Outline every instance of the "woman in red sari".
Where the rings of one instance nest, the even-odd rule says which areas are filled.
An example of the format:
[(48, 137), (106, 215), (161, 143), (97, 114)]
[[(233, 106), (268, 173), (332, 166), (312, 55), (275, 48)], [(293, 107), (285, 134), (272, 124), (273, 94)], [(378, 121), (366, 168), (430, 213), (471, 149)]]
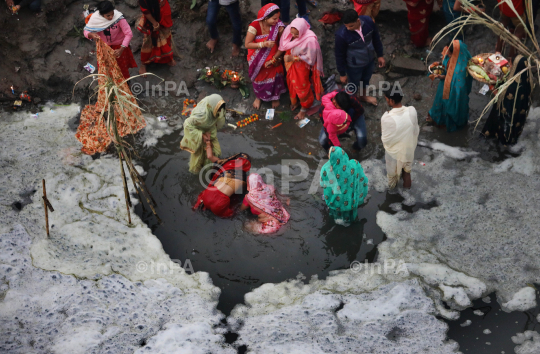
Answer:
[(279, 7), (273, 3), (269, 3), (262, 8), (258, 13), (258, 19), (252, 22), (249, 26), (245, 41), (245, 46), (248, 50), (249, 76), (252, 82), (256, 98), (253, 104), (254, 109), (260, 109), (261, 101), (272, 101), (272, 108), (278, 108), (280, 95), (286, 91), (283, 66), (281, 62), (282, 58), (283, 52), (278, 50), (278, 45), (280, 38), (285, 26), (279, 19), (280, 13)]
[(429, 38), (429, 22), (430, 16), (433, 10), (434, 2), (433, 0), (405, 0), (408, 10), (408, 15), (409, 27), (411, 34), (411, 40), (417, 48), (428, 46), (431, 44), (432, 38)]
[[(299, 103), (302, 109), (294, 119), (301, 119), (305, 118), (307, 110), (313, 105), (315, 98), (313, 92), (314, 90), (317, 100), (321, 100), (321, 95), (323, 91), (322, 85), (320, 77), (323, 73), (323, 68), (322, 53), (315, 33), (311, 31), (309, 23), (304, 18), (297, 18), (285, 29), (280, 43), (279, 50), (286, 52), (285, 59), (285, 64), (287, 71), (287, 81), (291, 102), (291, 111), (297, 110)], [(313, 90), (310, 88), (313, 81)]]
[(146, 73), (146, 65), (152, 63), (168, 64), (170, 66), (176, 65), (173, 56), (171, 28), (173, 24), (171, 14), (171, 9), (168, 0), (139, 0), (139, 4), (143, 15), (140, 19), (137, 28), (140, 32), (144, 34), (144, 37), (141, 49), (141, 58), (142, 64), (139, 71), (140, 75)]
[(224, 159), (220, 159), (214, 156), (210, 134), (206, 133), (202, 135), (206, 145), (207, 158), (213, 162), (216, 170), (212, 177), (210, 182), (207, 187), (198, 197), (193, 209), (197, 209), (201, 208), (204, 210), (209, 209), (216, 215), (223, 218), (233, 217), (234, 211), (230, 206), (230, 197), (234, 194), (239, 194), (243, 192), (246, 186), (247, 174), (251, 167), (250, 156), (244, 153), (240, 153)]

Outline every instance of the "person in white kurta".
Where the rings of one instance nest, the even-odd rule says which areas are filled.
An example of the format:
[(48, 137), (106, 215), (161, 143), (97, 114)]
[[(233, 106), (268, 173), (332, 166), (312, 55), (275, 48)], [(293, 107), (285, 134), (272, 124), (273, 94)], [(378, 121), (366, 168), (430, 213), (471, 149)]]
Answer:
[(387, 103), (392, 109), (384, 114), (381, 119), (382, 142), (386, 151), (385, 157), (389, 188), (394, 188), (402, 176), (405, 188), (410, 188), (412, 183), (410, 175), (419, 133), (419, 128), (416, 109), (413, 107), (405, 107), (401, 103), (403, 97), (402, 93), (395, 90), (385, 92), (385, 96)]

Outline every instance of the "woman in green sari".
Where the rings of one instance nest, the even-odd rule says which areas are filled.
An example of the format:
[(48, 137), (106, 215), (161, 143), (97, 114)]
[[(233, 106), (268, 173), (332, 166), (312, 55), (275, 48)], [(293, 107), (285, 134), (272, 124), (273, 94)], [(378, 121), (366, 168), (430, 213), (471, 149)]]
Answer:
[(207, 157), (205, 150), (205, 145), (203, 138), (203, 133), (210, 133), (210, 139), (212, 146), (214, 156), (221, 156), (221, 149), (217, 137), (217, 130), (221, 128), (225, 123), (225, 102), (220, 95), (213, 94), (200, 101), (192, 112), (190, 117), (184, 122), (184, 136), (180, 144), (180, 148), (190, 152), (191, 156), (189, 164), (189, 171), (195, 174), (199, 172), (206, 165), (212, 163)]
[(329, 208), (330, 214), (338, 225), (348, 226), (357, 219), (357, 207), (363, 203), (368, 191), (368, 179), (364, 173), (362, 166), (357, 160), (349, 160), (348, 155), (339, 147), (331, 147), (329, 153), (329, 161), (322, 167), (320, 183), (324, 190), (324, 200)]
[(467, 63), (472, 57), (467, 48), (466, 44), (459, 40), (454, 40), (450, 46), (443, 49), (443, 65), (446, 69), (446, 75), (437, 75), (441, 80), (439, 84), (433, 105), (429, 112), (427, 121), (434, 123), (439, 126), (446, 126), (448, 132), (452, 132), (462, 128), (467, 124), (469, 116), (469, 96), (472, 86), (472, 77), (468, 74), (467, 67)]

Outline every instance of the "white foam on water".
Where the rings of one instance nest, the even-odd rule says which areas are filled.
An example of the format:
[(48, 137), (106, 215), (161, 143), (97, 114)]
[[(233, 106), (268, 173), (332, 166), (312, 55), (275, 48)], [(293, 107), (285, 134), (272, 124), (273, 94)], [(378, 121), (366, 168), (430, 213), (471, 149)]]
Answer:
[(228, 319), (229, 324), (239, 335), (236, 344), (247, 346), (251, 353), (356, 353), (360, 347), (365, 353), (457, 353), (457, 343), (445, 340), (448, 326), (433, 315), (437, 312), (432, 300), (426, 296), (418, 282), (414, 279), (398, 282), (399, 277), (348, 271), (333, 272), (326, 280), (319, 280), (315, 276), (307, 285), (298, 279), (276, 284), (266, 284), (245, 295), (245, 305), (237, 305)]
[(534, 288), (528, 286), (523, 288), (514, 294), (513, 298), (509, 301), (502, 304), (502, 309), (506, 311), (525, 311), (530, 309), (536, 307), (536, 292)]
[(472, 323), (472, 321), (471, 320), (467, 320), (463, 323), (459, 325), (462, 327), (466, 327), (471, 325)]
[(474, 151), (470, 151), (463, 148), (458, 147), (454, 147), (435, 141), (431, 142), (423, 141), (418, 141), (418, 146), (421, 146), (429, 148), (433, 150), (442, 152), (446, 156), (453, 159), (460, 160), (467, 159), (465, 158), (478, 155), (478, 153)]
[[(491, 163), (475, 157), (475, 153), (458, 149), (466, 155), (460, 155), (455, 151), (428, 142), (423, 145), (442, 152), (433, 152), (421, 147), (419, 159), (428, 162), (429, 168), (412, 168), (413, 187), (409, 192), (397, 191), (406, 198), (412, 196), (422, 202), (436, 202), (437, 206), (410, 214), (399, 212), (394, 215), (380, 211), (377, 215), (377, 223), (389, 238), (378, 246), (379, 261), (386, 259), (403, 259), (407, 264), (409, 271), (421, 277), (422, 281), (439, 291), (444, 299), (449, 299), (450, 307), (460, 310), (469, 305), (471, 301), (495, 291), (501, 304), (510, 302), (516, 293), (528, 284), (540, 283), (540, 274), (536, 271), (540, 266), (540, 240), (537, 236), (540, 225), (540, 211), (537, 206), (540, 199), (540, 180), (528, 176), (539, 171), (540, 161), (540, 107), (531, 111), (520, 140), (522, 154), (515, 158), (507, 158), (503, 163)], [(368, 174), (371, 186), (376, 188), (385, 182), (383, 162), (370, 160), (369, 167), (373, 174)], [(470, 301), (463, 298), (461, 290), (447, 289), (450, 287), (463, 289)], [(533, 302), (529, 301), (527, 306), (532, 306)], [(527, 302), (517, 299), (522, 304)]]
[[(0, 150), (0, 234), (0, 299), (0, 324), (0, 347), (14, 353), (92, 353), (96, 352), (132, 353), (143, 346), (150, 353), (147, 343), (160, 347), (160, 338), (167, 339), (167, 335), (159, 336), (161, 329), (179, 327), (188, 328), (189, 337), (177, 335), (178, 348), (188, 348), (195, 342), (201, 352), (230, 353), (231, 347), (225, 344), (222, 333), (226, 330), (219, 325), (223, 315), (216, 310), (220, 290), (213, 285), (207, 273), (198, 272), (190, 275), (171, 261), (158, 240), (131, 208), (132, 225), (128, 224), (119, 160), (106, 155), (96, 160), (80, 152), (81, 145), (75, 138), (74, 120), (79, 110), (77, 105), (64, 107), (47, 106), (37, 119), (22, 113), (3, 115), (0, 124), (0, 139), (4, 147)], [(47, 181), (47, 196), (54, 208), (49, 214), (50, 238), (45, 235), (41, 178)], [(19, 213), (10, 205), (17, 201), (26, 204)], [(135, 192), (128, 177), (133, 204), (137, 203)]]
[(161, 121), (154, 117), (144, 116), (147, 124), (143, 130), (141, 134), (141, 138), (142, 144), (145, 148), (157, 145), (159, 139), (166, 135), (172, 134), (175, 130), (181, 129), (183, 125), (181, 119), (172, 117), (170, 120)]
[(526, 331), (523, 333), (519, 333), (511, 338), (514, 343), (518, 345), (514, 348), (515, 354), (536, 354), (540, 353), (540, 334), (535, 331)]

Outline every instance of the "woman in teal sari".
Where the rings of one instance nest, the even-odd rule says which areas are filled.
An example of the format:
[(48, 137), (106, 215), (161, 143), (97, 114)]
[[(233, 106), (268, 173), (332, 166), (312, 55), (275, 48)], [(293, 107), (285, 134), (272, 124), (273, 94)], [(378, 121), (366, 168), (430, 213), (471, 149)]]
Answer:
[(427, 121), (432, 122), (439, 126), (446, 126), (448, 132), (453, 132), (463, 127), (467, 124), (469, 116), (469, 96), (472, 86), (472, 77), (468, 74), (467, 67), (467, 63), (472, 57), (467, 48), (466, 44), (459, 40), (454, 40), (450, 46), (443, 49), (443, 65), (446, 69), (446, 75), (437, 75), (441, 80), (439, 84), (433, 105), (429, 112)]
[(362, 166), (357, 160), (349, 160), (348, 155), (339, 147), (331, 147), (329, 153), (329, 161), (322, 167), (321, 174), (321, 185), (324, 190), (323, 198), (330, 210), (330, 214), (338, 225), (348, 226), (357, 219), (357, 207), (363, 203), (368, 191), (368, 179), (364, 173)]

